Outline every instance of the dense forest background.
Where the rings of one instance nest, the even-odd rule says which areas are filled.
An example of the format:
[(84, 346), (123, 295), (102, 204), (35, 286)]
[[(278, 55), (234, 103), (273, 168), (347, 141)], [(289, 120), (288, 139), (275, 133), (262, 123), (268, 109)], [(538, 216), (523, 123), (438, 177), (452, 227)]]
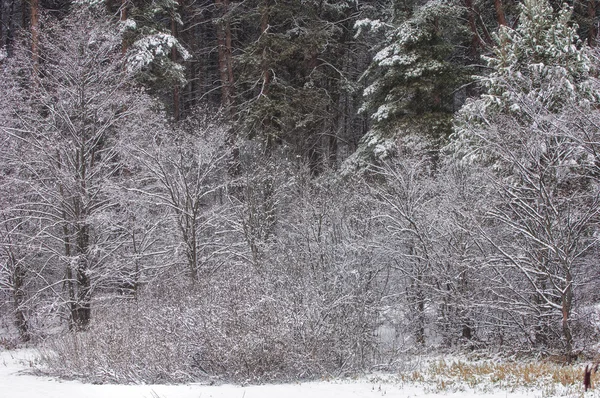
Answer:
[(47, 363), (58, 373), (123, 382), (185, 381), (216, 377), (245, 381), (310, 378), (400, 366), (404, 355), (431, 350), (481, 350), (489, 353), (559, 355), (566, 361), (595, 352), (599, 335), (600, 137), (600, 102), (597, 1), (497, 0), (290, 0), (122, 0), (0, 0), (0, 299), (0, 343), (45, 342)]

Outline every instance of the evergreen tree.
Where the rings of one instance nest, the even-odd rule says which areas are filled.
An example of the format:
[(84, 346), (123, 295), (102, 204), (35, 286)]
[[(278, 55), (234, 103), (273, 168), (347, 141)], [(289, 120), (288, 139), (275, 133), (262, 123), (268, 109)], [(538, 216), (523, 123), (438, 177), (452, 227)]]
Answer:
[(571, 22), (571, 8), (565, 7), (555, 14), (548, 1), (525, 0), (521, 6), (521, 13), (518, 26), (514, 29), (503, 25), (495, 36), (496, 43), (491, 55), (483, 58), (492, 71), (489, 75), (479, 78), (486, 92), (481, 98), (473, 102), (463, 110), (463, 114), (472, 114), (477, 107), (486, 114), (501, 113), (521, 113), (522, 103), (536, 103), (552, 112), (558, 112), (565, 103), (571, 102), (577, 98), (584, 101), (596, 101), (599, 97), (589, 84), (589, 79), (593, 66), (586, 49), (577, 36), (577, 25)]
[(129, 70), (136, 73), (138, 79), (157, 94), (163, 97), (165, 102), (171, 105), (174, 116), (178, 118), (179, 111), (178, 100), (178, 95), (168, 98), (173, 89), (182, 86), (186, 83), (186, 76), (184, 68), (181, 62), (190, 59), (191, 55), (177, 38), (178, 27), (183, 24), (179, 10), (179, 3), (174, 0), (155, 0), (150, 2), (144, 1), (133, 1), (128, 9), (127, 3), (121, 4), (121, 33), (123, 37), (123, 51), (126, 52), (127, 66)]
[(362, 110), (369, 113), (376, 127), (390, 126), (397, 120), (409, 115), (440, 114), (448, 115), (453, 112), (454, 102), (453, 93), (465, 79), (463, 70), (456, 56), (456, 41), (464, 38), (462, 28), (455, 23), (463, 11), (454, 4), (443, 1), (433, 0), (415, 9), (408, 18), (397, 25), (383, 24), (379, 21), (363, 20), (356, 24), (359, 29), (367, 27), (371, 28), (380, 26), (386, 30), (387, 41), (383, 48), (374, 56), (372, 64), (364, 75), (373, 81), (364, 91), (365, 102)]
[(266, 151), (270, 152), (280, 144), (286, 144), (291, 151), (310, 162), (315, 173), (327, 159), (328, 151), (333, 159), (337, 150), (337, 141), (326, 139), (328, 135), (337, 138), (336, 125), (342, 121), (341, 112), (355, 112), (354, 105), (345, 110), (343, 103), (355, 103), (354, 97), (355, 88), (353, 81), (357, 73), (353, 70), (356, 60), (353, 56), (358, 47), (352, 38), (352, 25), (359, 12), (354, 1), (292, 1), (284, 5), (261, 0), (251, 7), (240, 23), (247, 24), (251, 21), (261, 21), (259, 26), (254, 23), (255, 38), (249, 38), (242, 54), (235, 58), (237, 65), (237, 86), (240, 129), (247, 136), (258, 139), (264, 143)]
[(366, 31), (383, 33), (384, 44), (374, 56), (371, 64), (362, 76), (362, 80), (370, 82), (363, 92), (364, 103), (360, 111), (370, 117), (372, 124), (371, 129), (363, 137), (357, 151), (346, 163), (345, 172), (360, 168), (366, 164), (387, 157), (395, 151), (397, 136), (426, 135), (434, 145), (431, 149), (435, 152), (436, 142), (448, 136), (451, 130), (451, 121), (456, 105), (460, 100), (457, 96), (460, 86), (469, 81), (466, 53), (461, 49), (461, 45), (468, 40), (468, 29), (456, 23), (464, 13), (465, 9), (453, 1), (431, 0), (422, 5), (415, 3), (394, 2), (389, 23), (376, 19), (364, 19), (356, 22), (357, 36)]

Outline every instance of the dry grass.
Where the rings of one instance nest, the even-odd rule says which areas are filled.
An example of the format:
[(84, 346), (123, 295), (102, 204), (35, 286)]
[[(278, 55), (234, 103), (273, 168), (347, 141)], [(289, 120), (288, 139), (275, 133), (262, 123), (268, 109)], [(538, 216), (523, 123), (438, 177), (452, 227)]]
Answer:
[[(496, 389), (511, 391), (522, 389), (533, 389), (542, 392), (542, 397), (557, 396), (583, 397), (583, 369), (586, 364), (562, 365), (546, 361), (501, 361), (487, 360), (479, 361), (457, 360), (440, 360), (430, 362), (416, 370), (408, 371), (399, 375), (400, 381), (404, 383), (421, 383), (428, 392), (461, 391), (468, 389), (484, 392)], [(600, 396), (600, 377), (595, 375), (595, 383), (598, 387), (593, 396)]]

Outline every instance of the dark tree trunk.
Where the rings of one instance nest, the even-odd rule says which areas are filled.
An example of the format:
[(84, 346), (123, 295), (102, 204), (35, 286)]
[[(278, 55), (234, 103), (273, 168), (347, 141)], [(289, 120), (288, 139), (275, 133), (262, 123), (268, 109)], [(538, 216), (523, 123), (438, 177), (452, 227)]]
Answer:
[(18, 331), (21, 341), (28, 342), (31, 338), (28, 321), (26, 316), (24, 307), (25, 301), (25, 291), (26, 269), (20, 261), (19, 262), (11, 250), (8, 254), (8, 260), (10, 263), (10, 268), (12, 271), (11, 278), (13, 302), (14, 305), (15, 325)]
[[(425, 345), (425, 301), (424, 294), (422, 290), (421, 286), (417, 286), (418, 291), (416, 299), (417, 301), (417, 319), (416, 340), (417, 344), (421, 345)], [(421, 284), (420, 277), (417, 283)]]
[(31, 7), (30, 12), (30, 20), (31, 40), (31, 44), (33, 67), (34, 75), (37, 79), (39, 72), (39, 0), (30, 0)]
[[(71, 262), (66, 264), (65, 277), (65, 282), (63, 288), (66, 288), (68, 300), (69, 320), (69, 330), (77, 330), (77, 307), (76, 288), (75, 290), (76, 282), (73, 275), (73, 271)], [(68, 218), (67, 205), (62, 202), (61, 218), (62, 216), (62, 228), (64, 248), (65, 258), (70, 260), (73, 252), (71, 241), (71, 234), (67, 220)], [(60, 154), (57, 150), (57, 168), (62, 170), (62, 162)], [(65, 201), (65, 191), (62, 184), (58, 187), (60, 196)]]
[(494, 0), (494, 4), (497, 18), (497, 21), (499, 26), (506, 26), (507, 24), (506, 18), (503, 5), (501, 0)]
[(226, 110), (230, 111), (233, 104), (233, 91), (234, 83), (232, 61), (232, 42), (231, 31), (228, 13), (229, 11), (229, 0), (214, 0), (218, 11), (219, 19), (217, 26), (218, 60), (219, 68), (219, 72), (221, 83), (221, 104)]
[(588, 44), (593, 47), (595, 47), (597, 42), (597, 37), (598, 33), (596, 15), (597, 9), (596, 0), (588, 0), (588, 18), (590, 22), (589, 26), (588, 37)]
[(477, 56), (480, 49), (485, 47), (485, 44), (481, 38), (478, 31), (476, 20), (476, 13), (473, 4), (473, 0), (464, 0), (464, 5), (467, 10), (468, 14), (468, 22), (469, 28), (471, 32), (471, 56)]
[(88, 326), (91, 319), (91, 280), (89, 274), (90, 269), (88, 256), (89, 248), (89, 227), (85, 225), (78, 228), (77, 233), (77, 242), (78, 260), (76, 274), (77, 295), (73, 314), (72, 314), (75, 326), (78, 330), (85, 330)]
[[(338, 140), (337, 131), (331, 133), (328, 140), (328, 149), (329, 161), (329, 165), (332, 169), (336, 169), (337, 167)], [(339, 127), (339, 124), (336, 126)]]
[[(261, 65), (262, 83), (259, 95), (261, 97), (269, 98), (271, 79), (271, 73), (267, 55), (268, 49), (266, 45), (263, 49), (262, 54)], [(265, 136), (265, 151), (267, 156), (270, 156), (275, 146), (277, 138), (274, 131), (271, 131), (271, 124), (269, 116), (266, 116), (262, 122)], [(269, 0), (263, 0), (262, 4), (260, 25), (261, 37), (268, 33), (269, 25), (269, 17), (270, 7)]]
[(7, 26), (6, 33), (5, 44), (6, 42), (6, 48), (9, 53), (11, 52), (14, 38), (14, 35), (17, 28), (15, 21), (16, 17), (15, 15), (16, 13), (15, 7), (17, 0), (11, 0), (8, 13), (6, 25)]
[[(179, 83), (175, 82), (173, 89), (173, 116), (175, 121), (179, 121), (181, 115), (180, 102), (180, 90)], [(179, 40), (179, 31), (175, 17), (171, 17), (171, 34), (175, 39)], [(173, 62), (177, 62), (177, 52), (175, 47), (172, 47), (171, 52), (171, 58)], [(178, 4), (181, 8), (181, 0), (178, 0)]]
[(570, 364), (572, 358), (573, 344), (573, 339), (570, 326), (570, 320), (572, 305), (573, 294), (572, 281), (572, 277), (571, 272), (567, 270), (565, 280), (566, 286), (561, 298), (562, 314), (562, 329), (563, 335), (565, 342), (565, 356)]
[[(263, 83), (261, 91), (261, 95), (268, 96), (269, 92), (269, 87), (271, 78), (270, 73), (269, 66), (267, 62), (267, 49), (266, 46), (263, 50), (262, 59), (262, 71)], [(267, 34), (268, 27), (269, 21), (269, 0), (263, 0), (263, 6), (261, 12), (261, 35)]]
[[(127, 20), (127, 0), (122, 0), (120, 8), (120, 21), (123, 22)], [(122, 44), (122, 54), (126, 53), (128, 48), (128, 44), (126, 39), (127, 38), (123, 37)]]
[(0, 0), (0, 49), (7, 45), (6, 31), (5, 26), (7, 26), (6, 22), (4, 19), (5, 14), (4, 11), (5, 4), (4, 0)]

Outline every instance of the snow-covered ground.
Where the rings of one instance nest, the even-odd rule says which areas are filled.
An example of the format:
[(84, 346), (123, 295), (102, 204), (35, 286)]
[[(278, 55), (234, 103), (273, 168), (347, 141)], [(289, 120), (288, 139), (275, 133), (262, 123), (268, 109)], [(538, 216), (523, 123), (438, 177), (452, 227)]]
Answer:
[[(222, 385), (218, 386), (184, 385), (175, 386), (161, 385), (103, 385), (85, 384), (75, 381), (67, 381), (31, 374), (36, 355), (35, 350), (18, 350), (14, 351), (0, 351), (0, 397), (13, 398), (280, 398), (323, 398), (338, 397), (359, 398), (392, 397), (413, 398), (420, 397), (431, 398), (438, 397), (493, 398), (552, 397), (547, 391), (531, 391), (509, 392), (490, 388), (489, 392), (469, 391), (433, 393), (418, 385), (402, 385), (391, 378), (377, 377), (352, 380), (327, 381), (293, 384), (249, 386)], [(599, 392), (587, 392), (585, 398), (600, 397)], [(582, 397), (581, 393), (565, 394), (564, 390), (561, 396)]]

